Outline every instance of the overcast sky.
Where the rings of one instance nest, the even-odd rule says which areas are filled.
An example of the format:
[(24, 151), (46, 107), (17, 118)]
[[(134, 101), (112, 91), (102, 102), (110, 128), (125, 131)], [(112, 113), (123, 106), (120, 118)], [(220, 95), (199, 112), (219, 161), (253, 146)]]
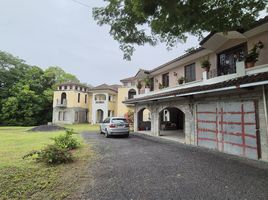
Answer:
[[(74, 74), (82, 81), (94, 85), (103, 84), (101, 83), (116, 84), (121, 79), (132, 76), (136, 73), (139, 68), (151, 69), (175, 58), (184, 53), (187, 48), (199, 46), (196, 38), (190, 37), (186, 44), (180, 44), (171, 51), (167, 51), (164, 44), (155, 47), (147, 46), (137, 48), (131, 61), (124, 61), (122, 52), (119, 50), (118, 43), (109, 36), (109, 27), (99, 27), (93, 19), (91, 11), (92, 7), (97, 7), (103, 5), (103, 0), (0, 0), (0, 50), (6, 51), (27, 61), (27, 64), (36, 65), (44, 69), (50, 66), (59, 66), (67, 72)], [(74, 1), (80, 2), (88, 6), (84, 6)]]

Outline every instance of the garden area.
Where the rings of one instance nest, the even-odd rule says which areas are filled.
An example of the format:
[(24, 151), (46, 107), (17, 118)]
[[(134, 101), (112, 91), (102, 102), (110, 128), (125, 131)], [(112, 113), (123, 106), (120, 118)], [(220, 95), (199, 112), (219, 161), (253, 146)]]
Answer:
[[(86, 167), (90, 161), (90, 159), (94, 159), (94, 152), (89, 145), (85, 143), (79, 133), (83, 131), (97, 131), (99, 127), (86, 124), (80, 125), (67, 125), (66, 128), (73, 129), (69, 135), (65, 130), (45, 132), (32, 132), (28, 130), (33, 127), (0, 127), (0, 199), (63, 199), (71, 195), (82, 184), (81, 177), (86, 177)], [(61, 163), (53, 162), (59, 160), (64, 152), (66, 159)], [(66, 138), (72, 142), (70, 147), (65, 146), (63, 145), (66, 140)], [(56, 148), (58, 157), (51, 157), (51, 148), (53, 152)]]

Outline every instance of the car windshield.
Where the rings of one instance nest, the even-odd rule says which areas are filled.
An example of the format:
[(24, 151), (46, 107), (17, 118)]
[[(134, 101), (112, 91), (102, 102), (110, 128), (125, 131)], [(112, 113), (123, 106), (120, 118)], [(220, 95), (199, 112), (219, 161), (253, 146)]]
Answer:
[(128, 123), (126, 119), (122, 118), (114, 118), (113, 120), (112, 118), (112, 123), (119, 124), (124, 123)]

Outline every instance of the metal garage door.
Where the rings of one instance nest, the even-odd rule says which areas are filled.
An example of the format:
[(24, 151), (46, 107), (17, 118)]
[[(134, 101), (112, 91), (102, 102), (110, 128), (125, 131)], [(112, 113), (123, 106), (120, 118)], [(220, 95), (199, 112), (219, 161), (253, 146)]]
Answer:
[(256, 116), (256, 107), (254, 101), (232, 101), (228, 102), (220, 102), (213, 104), (197, 104), (197, 145), (209, 148), (216, 149), (223, 152), (255, 159), (258, 159), (258, 144)]

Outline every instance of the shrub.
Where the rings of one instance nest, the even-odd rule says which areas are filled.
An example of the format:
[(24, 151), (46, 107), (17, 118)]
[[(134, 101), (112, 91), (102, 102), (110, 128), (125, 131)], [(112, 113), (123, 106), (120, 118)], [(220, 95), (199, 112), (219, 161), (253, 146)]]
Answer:
[(77, 141), (78, 140), (74, 138), (73, 139), (72, 134), (74, 134), (74, 132), (71, 128), (71, 130), (67, 130), (65, 134), (63, 135), (61, 135), (52, 139), (54, 140), (56, 146), (60, 147), (58, 148), (66, 149), (70, 150), (78, 148), (80, 145), (81, 144)]
[(30, 157), (34, 159), (38, 162), (42, 162), (48, 164), (58, 164), (71, 162), (73, 161), (73, 157), (71, 153), (71, 152), (68, 151), (68, 149), (60, 148), (59, 146), (55, 145), (48, 145), (47, 147), (42, 150), (37, 151), (33, 151), (23, 157), (23, 159)]

